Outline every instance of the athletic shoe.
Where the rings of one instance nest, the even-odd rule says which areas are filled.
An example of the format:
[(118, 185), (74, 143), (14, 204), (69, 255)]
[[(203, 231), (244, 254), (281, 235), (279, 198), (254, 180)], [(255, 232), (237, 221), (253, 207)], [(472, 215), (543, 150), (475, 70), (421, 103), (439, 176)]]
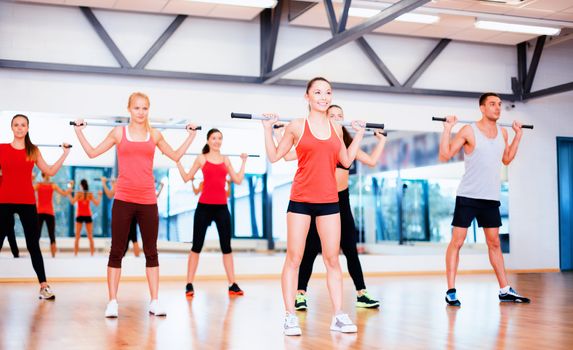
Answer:
[(190, 297), (189, 298), (194, 296), (194, 289), (192, 283), (187, 283), (186, 285), (186, 289), (185, 293), (186, 297)]
[(461, 306), (461, 302), (457, 299), (456, 293), (456, 289), (454, 288), (450, 289), (446, 292), (446, 294), (445, 301), (451, 306)]
[(239, 287), (236, 283), (234, 283), (228, 288), (229, 294), (230, 296), (235, 295), (240, 296), (244, 295), (244, 292)]
[(55, 295), (51, 290), (49, 286), (43, 288), (40, 288), (39, 299), (49, 300), (53, 300), (55, 299)]
[(166, 316), (166, 312), (164, 308), (162, 306), (157, 299), (156, 300), (152, 300), (152, 301), (149, 306), (149, 313), (154, 315), (157, 316)]
[(380, 302), (372, 298), (366, 290), (364, 290), (362, 295), (361, 296), (357, 296), (356, 307), (363, 308), (378, 308), (380, 304)]
[(331, 323), (330, 330), (345, 333), (356, 333), (357, 331), (357, 326), (352, 323), (354, 322), (352, 322), (347, 314), (341, 314), (334, 316)]
[(502, 302), (506, 302), (525, 303), (530, 303), (530, 299), (522, 296), (517, 293), (514, 289), (510, 287), (509, 291), (506, 293), (499, 293), (499, 300)]
[(116, 299), (109, 301), (105, 311), (105, 317), (108, 318), (117, 318), (118, 316), (118, 304)]
[(302, 333), (301, 329), (299, 326), (298, 319), (295, 314), (291, 314), (287, 312), (284, 323), (284, 334), (288, 336), (300, 336)]
[(307, 308), (307, 301), (306, 294), (302, 293), (298, 293), (295, 300), (295, 310), (306, 310)]

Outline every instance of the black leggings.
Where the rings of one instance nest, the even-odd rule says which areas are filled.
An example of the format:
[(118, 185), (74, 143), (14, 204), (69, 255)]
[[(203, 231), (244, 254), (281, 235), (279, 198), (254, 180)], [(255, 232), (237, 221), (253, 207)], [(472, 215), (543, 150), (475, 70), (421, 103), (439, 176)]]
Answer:
[[(341, 235), (340, 244), (343, 252), (347, 260), (347, 265), (349, 273), (355, 285), (356, 290), (361, 290), (366, 289), (363, 274), (356, 247), (357, 239), (357, 232), (350, 206), (348, 189), (338, 192), (339, 198), (341, 224)], [(314, 262), (319, 252), (321, 252), (321, 242), (316, 227), (315, 217), (311, 218), (311, 225), (307, 236), (304, 253), (299, 270), (298, 281), (298, 290), (307, 290), (308, 282), (311, 276)]]
[(200, 253), (204, 244), (207, 229), (213, 221), (215, 221), (219, 236), (221, 250), (223, 254), (228, 254), (232, 252), (231, 245), (231, 219), (229, 211), (226, 204), (219, 205), (198, 203), (194, 216), (193, 239), (192, 251), (196, 253)]
[(14, 214), (18, 214), (23, 228), (26, 241), (27, 249), (30, 254), (34, 270), (40, 283), (46, 282), (46, 279), (43, 259), (39, 244), (38, 218), (36, 204), (8, 204), (2, 203), (0, 206), (0, 241), (3, 241), (5, 236), (14, 235)]
[(40, 238), (41, 236), (43, 223), (45, 222), (47, 227), (50, 240), (50, 244), (54, 244), (56, 243), (55, 236), (55, 216), (50, 214), (46, 214), (40, 213), (42, 214), (38, 214), (38, 233)]
[(125, 256), (128, 250), (129, 246), (129, 241), (133, 242), (131, 243), (133, 244), (137, 243), (137, 219), (138, 218), (134, 217), (133, 218), (130, 225), (130, 229), (128, 237), (128, 240), (125, 247), (124, 256)]
[[(11, 231), (7, 232), (5, 232), (5, 236), (7, 236), (8, 242), (12, 253), (15, 258), (20, 256), (19, 255), (19, 248), (18, 248), (14, 230), (12, 229)], [(7, 225), (13, 227), (14, 227), (14, 217), (13, 215), (8, 218), (8, 222)], [(0, 235), (0, 250), (2, 249), (4, 240), (4, 235)]]

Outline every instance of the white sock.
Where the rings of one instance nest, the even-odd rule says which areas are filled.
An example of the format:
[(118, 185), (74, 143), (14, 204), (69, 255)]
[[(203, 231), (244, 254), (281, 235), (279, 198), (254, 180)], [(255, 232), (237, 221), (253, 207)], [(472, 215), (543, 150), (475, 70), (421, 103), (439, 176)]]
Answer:
[(500, 289), (500, 294), (507, 294), (509, 291), (511, 287), (508, 285)]

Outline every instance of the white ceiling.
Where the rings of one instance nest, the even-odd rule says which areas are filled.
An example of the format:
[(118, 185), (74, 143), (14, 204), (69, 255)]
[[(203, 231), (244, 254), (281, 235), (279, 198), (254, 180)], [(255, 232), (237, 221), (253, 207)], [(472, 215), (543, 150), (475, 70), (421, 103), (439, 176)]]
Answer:
[[(503, 4), (477, 0), (433, 0), (415, 12), (439, 15), (441, 20), (435, 24), (421, 24), (401, 22), (392, 22), (379, 28), (375, 32), (419, 37), (448, 38), (456, 40), (512, 45), (535, 38), (537, 35), (520, 34), (483, 30), (474, 28), (474, 22), (476, 18), (536, 25), (550, 25), (563, 28), (565, 33), (573, 32), (573, 0), (525, 0), (516, 5)], [(85, 6), (108, 9), (169, 14), (185, 14), (195, 16), (241, 20), (254, 20), (262, 9), (239, 6), (220, 5), (201, 3), (184, 0), (15, 0), (19, 2), (25, 2), (77, 6)], [(305, 0), (319, 3), (289, 23), (293, 25), (328, 28), (328, 24), (322, 0)], [(398, 2), (398, 0), (353, 0), (353, 6), (372, 7)], [(360, 23), (366, 19), (350, 17), (348, 21), (348, 28)], [(342, 0), (333, 0), (338, 17), (342, 10)]]

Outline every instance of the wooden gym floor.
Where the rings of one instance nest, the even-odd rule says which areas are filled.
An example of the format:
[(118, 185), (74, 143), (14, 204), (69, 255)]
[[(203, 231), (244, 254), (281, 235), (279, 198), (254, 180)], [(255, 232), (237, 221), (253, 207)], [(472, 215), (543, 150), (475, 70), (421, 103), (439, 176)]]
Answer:
[(169, 314), (164, 318), (153, 317), (147, 314), (148, 292), (146, 282), (121, 282), (119, 295), (120, 317), (115, 320), (105, 319), (103, 315), (107, 300), (106, 282), (60, 282), (51, 284), (58, 298), (53, 302), (37, 300), (37, 284), (27, 283), (0, 283), (0, 349), (284, 349), (547, 349), (571, 349), (573, 345), (573, 273), (514, 274), (509, 277), (518, 292), (533, 299), (531, 305), (499, 304), (497, 297), (497, 285), (493, 274), (460, 275), (457, 286), (462, 308), (447, 307), (444, 301), (445, 277), (437, 275), (416, 275), (366, 278), (370, 293), (382, 299), (382, 307), (378, 310), (356, 309), (353, 304), (354, 294), (350, 278), (345, 279), (345, 309), (358, 326), (358, 334), (340, 334), (329, 331), (331, 310), (324, 278), (312, 279), (309, 290), (309, 311), (298, 313), (303, 333), (302, 337), (285, 337), (282, 333), (283, 311), (279, 281), (275, 279), (238, 280), (246, 296), (229, 298), (225, 281), (199, 280), (195, 283), (196, 297), (189, 302), (184, 296), (184, 282), (161, 282), (160, 297)]

